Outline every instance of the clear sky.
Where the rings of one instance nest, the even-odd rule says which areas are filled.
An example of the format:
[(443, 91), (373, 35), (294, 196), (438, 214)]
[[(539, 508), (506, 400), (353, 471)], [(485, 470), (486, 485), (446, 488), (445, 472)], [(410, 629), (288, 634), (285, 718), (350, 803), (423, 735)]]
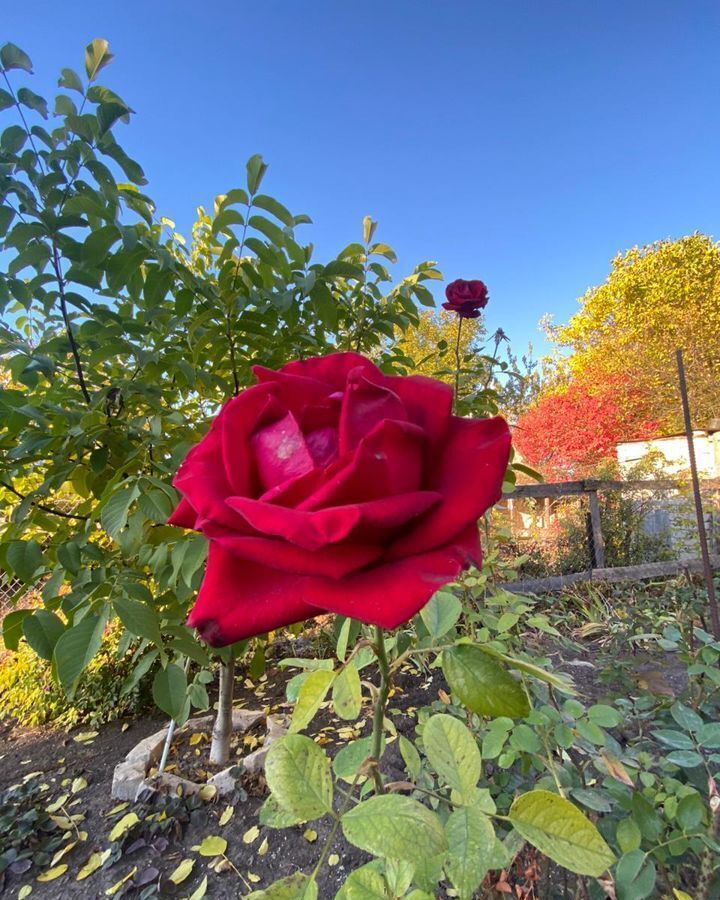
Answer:
[(159, 210), (187, 232), (197, 206), (243, 181), (245, 159), (259, 151), (271, 166), (262, 189), (315, 220), (304, 232), (322, 260), (361, 235), (361, 218), (368, 213), (381, 222), (376, 236), (398, 250), (402, 271), (424, 258), (436, 259), (447, 278), (483, 278), (490, 288), (489, 328), (504, 327), (519, 351), (529, 339), (544, 347), (536, 322), (545, 312), (564, 322), (587, 287), (603, 281), (613, 255), (624, 248), (700, 230), (720, 237), (718, 88), (720, 84), (720, 4), (715, 0), (431, 0), (216, 0), (212, 2), (153, 0), (3, 0), (1, 38), (19, 44), (34, 59), (37, 91), (50, 91), (60, 66), (82, 69), (83, 46), (93, 37), (106, 37), (117, 57), (103, 77), (138, 113), (119, 139), (144, 167)]

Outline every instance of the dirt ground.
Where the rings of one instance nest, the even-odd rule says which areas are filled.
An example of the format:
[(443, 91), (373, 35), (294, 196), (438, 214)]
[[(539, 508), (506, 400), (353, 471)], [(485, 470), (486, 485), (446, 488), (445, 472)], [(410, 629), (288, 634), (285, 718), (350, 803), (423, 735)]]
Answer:
[[(38, 871), (16, 874), (10, 868), (0, 880), (0, 893), (15, 899), (22, 884), (33, 884), (32, 898), (100, 898), (130, 872), (136, 872), (114, 896), (144, 897), (153, 896), (188, 898), (207, 876), (207, 897), (233, 900), (294, 872), (312, 870), (333, 823), (324, 820), (284, 830), (261, 828), (256, 838), (243, 840), (249, 829), (258, 824), (258, 811), (267, 794), (262, 777), (249, 780), (233, 796), (210, 802), (156, 801), (154, 805), (129, 805), (109, 816), (119, 804), (109, 796), (114, 766), (140, 740), (164, 726), (164, 719), (152, 718), (105, 726), (86, 744), (76, 739), (82, 728), (70, 733), (48, 729), (20, 729), (7, 722), (0, 724), (0, 792), (35, 772), (47, 789), (43, 794), (49, 804), (67, 791), (76, 778), (88, 783), (66, 802), (64, 812), (83, 815), (76, 828), (89, 834), (61, 859), (69, 869), (53, 882), (37, 882)], [(330, 849), (331, 866), (325, 865), (318, 880), (320, 898), (332, 898), (350, 872), (369, 859), (337, 834)], [(236, 704), (245, 708), (268, 708), (272, 711), (288, 711), (283, 702), (288, 670), (269, 669), (265, 682), (254, 688), (239, 680), (236, 689)], [(75, 877), (92, 853), (112, 846), (108, 836), (114, 824), (134, 810), (141, 820), (122, 841), (122, 853), (114, 853), (103, 868), (79, 883)], [(437, 699), (441, 676), (424, 681), (401, 673), (390, 706), (414, 709)], [(344, 744), (349, 726), (323, 710), (316, 718), (312, 731), (331, 755)], [(210, 868), (211, 860), (190, 849), (212, 834), (227, 839), (227, 856), (237, 872), (224, 862), (216, 872)], [(405, 777), (400, 757), (391, 742), (383, 759), (383, 770), (391, 781)], [(167, 878), (187, 857), (196, 859), (192, 874), (178, 886)], [(415, 726), (413, 714), (394, 716), (399, 729), (409, 734)], [(370, 709), (366, 706), (360, 736), (371, 733)], [(228, 806), (235, 807), (231, 819), (222, 827), (219, 820)], [(161, 824), (151, 818), (166, 813)]]

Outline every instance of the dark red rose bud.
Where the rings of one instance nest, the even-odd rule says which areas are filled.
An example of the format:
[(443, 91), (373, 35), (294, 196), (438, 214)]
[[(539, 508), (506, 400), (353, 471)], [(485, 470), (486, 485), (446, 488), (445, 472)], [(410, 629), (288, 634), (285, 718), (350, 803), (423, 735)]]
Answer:
[(481, 310), (487, 305), (489, 297), (486, 285), (481, 280), (469, 280), (457, 279), (449, 284), (446, 289), (447, 302), (442, 304), (443, 308), (455, 312), (462, 318), (478, 318)]

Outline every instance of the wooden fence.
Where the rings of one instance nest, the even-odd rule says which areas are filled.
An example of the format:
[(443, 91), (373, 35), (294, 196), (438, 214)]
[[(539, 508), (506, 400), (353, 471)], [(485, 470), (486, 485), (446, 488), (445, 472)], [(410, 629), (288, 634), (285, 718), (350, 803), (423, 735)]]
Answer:
[[(703, 573), (703, 559), (682, 559), (618, 567), (606, 567), (605, 550), (598, 493), (612, 491), (618, 492), (645, 491), (654, 492), (679, 490), (678, 481), (671, 479), (655, 479), (618, 481), (589, 479), (580, 481), (519, 485), (511, 492), (504, 493), (504, 498), (510, 502), (520, 499), (554, 499), (575, 496), (584, 496), (588, 497), (589, 517), (589, 546), (591, 567), (585, 571), (564, 575), (520, 580), (503, 585), (506, 590), (519, 593), (526, 591), (539, 592), (552, 592), (582, 581), (615, 582), (657, 577), (665, 577), (685, 571), (689, 573)], [(707, 479), (702, 482), (704, 488), (720, 491), (720, 479)], [(710, 561), (714, 569), (720, 569), (720, 554), (713, 554)]]

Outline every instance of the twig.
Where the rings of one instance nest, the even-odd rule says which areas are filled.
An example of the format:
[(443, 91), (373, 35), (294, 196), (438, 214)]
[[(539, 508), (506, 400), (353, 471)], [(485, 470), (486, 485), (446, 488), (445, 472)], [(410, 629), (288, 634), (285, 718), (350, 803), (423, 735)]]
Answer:
[[(63, 518), (83, 521), (87, 521), (89, 517), (85, 515), (64, 512), (60, 510), (32, 500), (32, 505), (41, 510), (46, 512)], [(24, 495), (16, 489), (10, 484), (4, 481), (0, 481), (1, 486), (22, 500), (26, 500), (29, 495)]]

